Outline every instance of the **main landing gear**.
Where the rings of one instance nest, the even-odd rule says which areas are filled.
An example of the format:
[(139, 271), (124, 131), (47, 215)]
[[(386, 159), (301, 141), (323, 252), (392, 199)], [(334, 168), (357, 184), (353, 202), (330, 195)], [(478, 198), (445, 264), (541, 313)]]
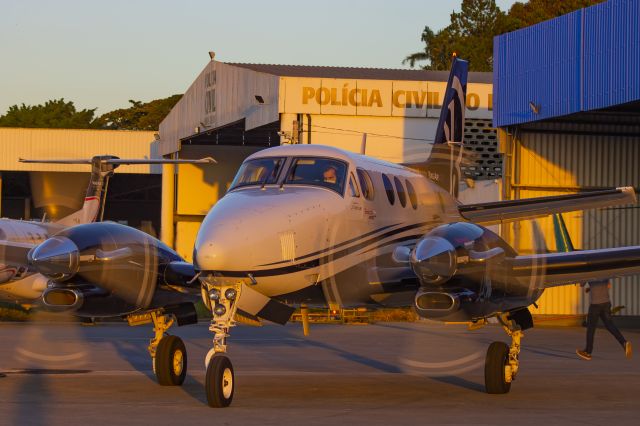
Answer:
[(229, 329), (237, 324), (234, 319), (237, 308), (237, 302), (240, 296), (242, 285), (238, 283), (234, 285), (224, 285), (214, 282), (204, 282), (209, 299), (213, 316), (209, 329), (214, 333), (213, 342), (213, 347), (206, 356), (205, 363), (207, 368), (206, 372), (205, 389), (209, 406), (218, 408), (230, 406), (234, 393), (234, 372), (230, 359), (226, 356), (227, 344), (226, 340), (229, 335)]
[(521, 309), (521, 310), (499, 315), (498, 319), (507, 333), (511, 338), (511, 346), (501, 342), (492, 342), (488, 349), (485, 362), (485, 384), (486, 392), (490, 394), (504, 394), (510, 392), (511, 384), (515, 379), (519, 368), (519, 355), (521, 347), (521, 339), (524, 335), (523, 331), (534, 326), (532, 317), (528, 309)]
[(197, 323), (197, 315), (192, 303), (183, 303), (127, 316), (129, 325), (134, 326), (153, 323), (154, 337), (150, 340), (148, 351), (152, 359), (152, 365), (158, 384), (165, 386), (177, 386), (182, 385), (186, 377), (187, 365), (187, 353), (183, 340), (177, 336), (170, 335), (166, 332), (176, 323), (178, 326)]

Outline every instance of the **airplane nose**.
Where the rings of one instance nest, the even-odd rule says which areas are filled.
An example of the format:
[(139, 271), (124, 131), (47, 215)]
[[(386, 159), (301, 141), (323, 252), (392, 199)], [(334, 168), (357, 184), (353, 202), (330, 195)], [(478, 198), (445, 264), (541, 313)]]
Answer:
[(39, 273), (49, 278), (62, 281), (71, 277), (78, 272), (79, 262), (79, 249), (73, 241), (65, 237), (58, 236), (47, 239), (29, 252), (28, 257), (29, 264), (33, 266)]
[(193, 257), (194, 261), (194, 265), (197, 269), (204, 270), (212, 270), (219, 269), (221, 265), (225, 265), (225, 260), (224, 258), (225, 252), (222, 246), (213, 241), (206, 241), (202, 244), (195, 244)]

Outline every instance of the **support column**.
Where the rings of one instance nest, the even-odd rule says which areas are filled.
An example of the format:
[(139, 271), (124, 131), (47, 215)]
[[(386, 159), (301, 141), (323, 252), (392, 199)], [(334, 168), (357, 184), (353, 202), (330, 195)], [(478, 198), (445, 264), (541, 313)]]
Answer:
[(162, 174), (162, 190), (161, 213), (161, 240), (171, 248), (175, 248), (175, 225), (174, 221), (175, 205), (175, 164), (164, 164)]

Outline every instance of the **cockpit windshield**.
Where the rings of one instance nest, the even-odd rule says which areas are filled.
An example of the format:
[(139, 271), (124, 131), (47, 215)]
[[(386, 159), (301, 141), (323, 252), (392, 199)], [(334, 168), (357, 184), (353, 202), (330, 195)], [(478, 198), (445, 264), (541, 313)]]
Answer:
[(241, 166), (230, 188), (233, 189), (241, 186), (252, 185), (275, 184), (281, 169), (286, 158), (278, 157), (269, 157), (267, 158), (260, 158), (244, 162)]
[(285, 184), (296, 184), (320, 186), (328, 188), (337, 192), (341, 195), (343, 194), (347, 171), (347, 166), (343, 161), (328, 158), (310, 157), (302, 157), (300, 158), (295, 158), (286, 177)]

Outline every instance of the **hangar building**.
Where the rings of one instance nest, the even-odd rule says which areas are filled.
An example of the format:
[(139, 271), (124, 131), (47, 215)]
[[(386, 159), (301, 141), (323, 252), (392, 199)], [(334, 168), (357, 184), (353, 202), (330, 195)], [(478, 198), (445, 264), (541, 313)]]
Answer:
[[(612, 0), (520, 30), (494, 38), (494, 125), (498, 127), (501, 150), (505, 155), (504, 182), (501, 195), (505, 199), (515, 199), (632, 185), (640, 191), (640, 2), (632, 0)], [(578, 250), (640, 244), (640, 207), (636, 205), (573, 213), (564, 215), (574, 245)], [(577, 314), (586, 313), (588, 301), (578, 285), (547, 290), (534, 314)], [(640, 276), (613, 280), (612, 305), (624, 306), (623, 315), (640, 315)], [(522, 250), (532, 249), (525, 223), (503, 228), (503, 234)], [(539, 220), (546, 237), (549, 250), (556, 250), (551, 219)]]
[[(180, 164), (178, 174), (173, 166), (164, 166), (163, 181), (162, 239), (187, 259), (191, 259), (195, 236), (202, 220), (213, 204), (225, 193), (241, 162), (256, 150), (285, 143), (323, 144), (360, 152), (364, 137), (366, 141), (366, 154), (394, 162), (418, 160), (429, 155), (449, 72), (363, 68), (228, 63), (211, 60), (202, 71), (160, 126), (160, 153), (166, 156), (193, 158), (210, 155), (220, 162), (214, 168)], [(465, 145), (478, 154), (477, 164), (465, 170), (465, 175), (474, 180), (474, 189), (462, 192), (468, 197), (496, 199), (499, 191), (496, 180), (501, 174), (501, 157), (497, 152), (497, 136), (491, 125), (492, 91), (491, 73), (470, 73), (467, 100)]]

